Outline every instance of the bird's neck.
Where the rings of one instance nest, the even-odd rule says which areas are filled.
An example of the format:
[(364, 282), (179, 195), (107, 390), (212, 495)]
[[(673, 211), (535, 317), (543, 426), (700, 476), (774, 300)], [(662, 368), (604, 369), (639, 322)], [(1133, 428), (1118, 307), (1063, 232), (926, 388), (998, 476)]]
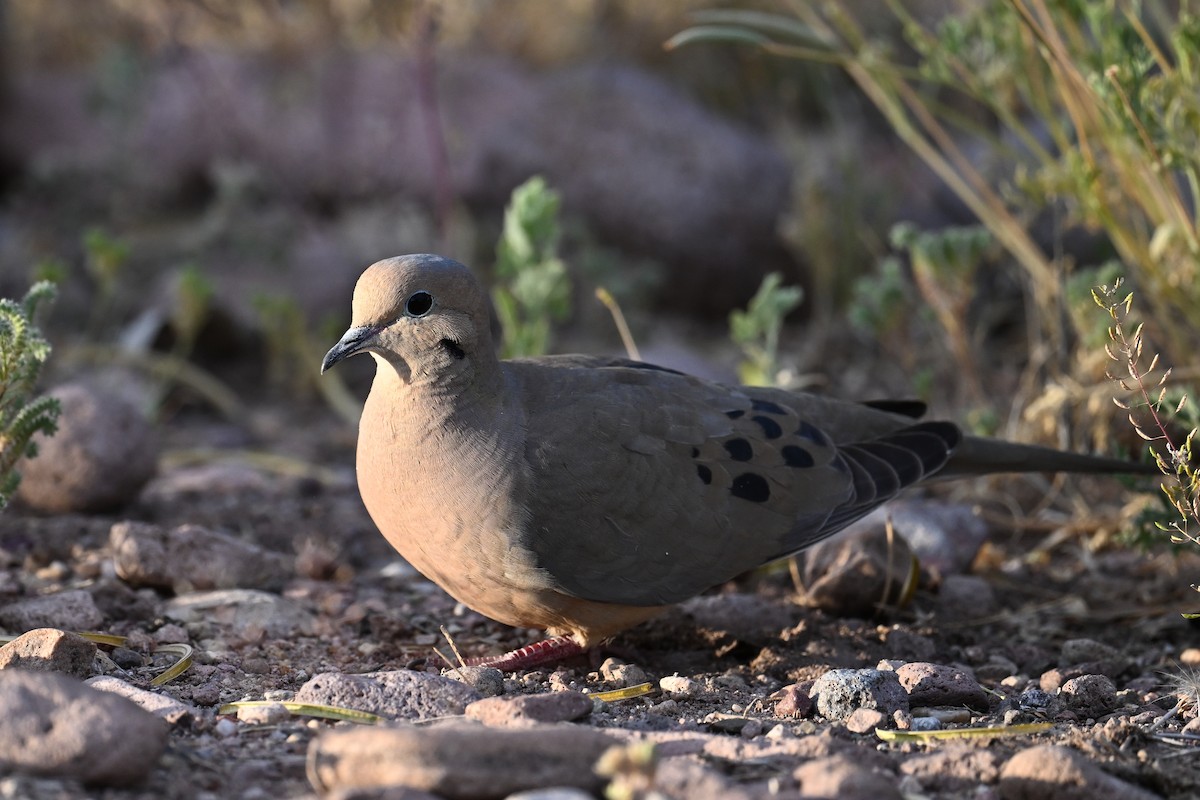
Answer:
[(401, 401), (391, 403), (392, 425), (429, 430), (452, 424), (456, 427), (479, 427), (487, 429), (503, 422), (512, 398), (508, 378), (496, 360), (462, 364), (460, 368), (425, 372), (420, 370), (400, 369), (377, 355), (377, 370), (371, 392), (372, 396), (397, 398)]

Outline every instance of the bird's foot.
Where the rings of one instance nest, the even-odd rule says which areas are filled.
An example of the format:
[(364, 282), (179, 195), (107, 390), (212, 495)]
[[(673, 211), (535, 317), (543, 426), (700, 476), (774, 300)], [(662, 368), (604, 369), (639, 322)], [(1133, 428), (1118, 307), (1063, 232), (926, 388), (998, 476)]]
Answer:
[(467, 665), (491, 667), (507, 672), (530, 668), (584, 653), (585, 649), (573, 639), (565, 636), (556, 636), (520, 648), (498, 656), (489, 656), (467, 659)]

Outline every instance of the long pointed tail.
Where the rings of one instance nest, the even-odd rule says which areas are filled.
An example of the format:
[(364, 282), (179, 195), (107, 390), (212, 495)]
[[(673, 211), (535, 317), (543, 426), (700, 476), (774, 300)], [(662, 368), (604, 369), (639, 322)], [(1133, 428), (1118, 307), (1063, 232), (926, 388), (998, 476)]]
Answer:
[(1058, 472), (1156, 474), (1160, 471), (1153, 463), (1139, 463), (1115, 458), (1066, 452), (1044, 447), (966, 435), (954, 450), (946, 466), (940, 473), (941, 478), (1004, 472)]

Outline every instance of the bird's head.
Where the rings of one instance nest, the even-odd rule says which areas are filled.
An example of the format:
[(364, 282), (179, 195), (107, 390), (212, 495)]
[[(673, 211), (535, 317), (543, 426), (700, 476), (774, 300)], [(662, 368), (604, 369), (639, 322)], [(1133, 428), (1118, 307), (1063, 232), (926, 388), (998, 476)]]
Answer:
[(486, 301), (482, 288), (467, 267), (454, 260), (431, 254), (414, 254), (385, 259), (370, 266), (360, 277), (354, 289), (351, 326), (326, 355), (320, 368), (323, 372), (348, 357), (367, 351), (393, 367), (404, 382), (436, 382), (444, 376), (462, 374), (471, 370), (471, 362), (477, 353), (493, 359)]

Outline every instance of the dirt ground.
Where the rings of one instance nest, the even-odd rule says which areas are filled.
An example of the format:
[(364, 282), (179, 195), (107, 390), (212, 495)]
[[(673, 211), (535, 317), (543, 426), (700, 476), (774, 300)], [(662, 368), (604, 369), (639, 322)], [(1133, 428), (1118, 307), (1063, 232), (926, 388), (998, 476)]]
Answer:
[[(751, 796), (794, 795), (799, 741), (823, 742), (824, 752), (851, 752), (893, 776), (906, 797), (996, 797), (996, 766), (1019, 750), (1041, 743), (1069, 744), (1111, 774), (1167, 797), (1200, 796), (1200, 774), (1189, 742), (1177, 738), (1194, 707), (1161, 721), (1177, 701), (1164, 682), (1195, 654), (1196, 628), (1179, 614), (1196, 604), (1188, 583), (1200, 570), (1200, 559), (1186, 554), (1142, 554), (1102, 543), (1096, 534), (1062, 534), (1061, 503), (1022, 529), (996, 527), (973, 565), (995, 594), (995, 601), (941, 603), (935, 586), (921, 586), (909, 604), (872, 619), (845, 617), (804, 606), (786, 569), (766, 571), (726, 585), (615, 639), (608, 654), (508, 677), (509, 694), (571, 688), (595, 692), (615, 688), (596, 663), (612, 654), (643, 671), (656, 690), (641, 698), (609, 702), (576, 725), (644, 732), (653, 737), (700, 733), (729, 743), (706, 765)], [(245, 430), (198, 410), (182, 410), (167, 428), (169, 458), (136, 504), (116, 515), (40, 517), (13, 507), (0, 516), (0, 595), (5, 601), (80, 587), (92, 593), (105, 618), (104, 631), (132, 636), (147, 648), (157, 630), (176, 624), (165, 615), (171, 592), (130, 586), (113, 574), (108, 532), (115, 521), (134, 518), (164, 527), (196, 523), (297, 559), (279, 594), (304, 610), (311, 623), (293, 630), (236, 627), (217, 617), (182, 624), (195, 653), (194, 667), (159, 690), (196, 707), (192, 722), (173, 728), (167, 751), (143, 785), (129, 790), (85, 788), (69, 781), (11, 776), (0, 781), (0, 797), (296, 798), (313, 792), (305, 773), (306, 748), (320, 732), (350, 724), (297, 717), (269, 725), (229, 724), (219, 705), (236, 700), (286, 699), (316, 673), (408, 669), (439, 672), (445, 667), (432, 648), (450, 652), (438, 629), (444, 625), (464, 655), (488, 654), (529, 642), (535, 632), (508, 629), (464, 608), (402, 564), (374, 529), (357, 496), (352, 467), (353, 431), (324, 411), (279, 409), (270, 439), (248, 440)], [(812, 680), (831, 668), (873, 668), (883, 659), (966, 666), (989, 693), (990, 712), (974, 711), (946, 728), (1047, 720), (1051, 730), (1024, 736), (883, 744), (873, 733), (851, 734), (842, 722), (780, 715), (776, 701), (782, 688)], [(1089, 719), (1062, 707), (1012, 714), (1012, 697), (1060, 667), (1063, 642), (1087, 638), (1111, 647), (1116, 656), (1100, 668), (1115, 684), (1118, 704), (1113, 712)], [(1036, 496), (1050, 485), (1034, 478), (961, 485), (950, 499)], [(1078, 491), (1114, 508), (1125, 489), (1115, 481), (1089, 480)], [(674, 674), (696, 680), (697, 691), (677, 701), (657, 691), (658, 679)], [(217, 442), (232, 443), (223, 455), (185, 464), (177, 454)], [(250, 449), (286, 456), (264, 470), (236, 454)], [(753, 744), (792, 740), (791, 752), (764, 756)], [(158, 668), (116, 673), (145, 687)], [(940, 751), (949, 756), (906, 771), (905, 764)], [(984, 768), (973, 766), (972, 752), (991, 752)]]

